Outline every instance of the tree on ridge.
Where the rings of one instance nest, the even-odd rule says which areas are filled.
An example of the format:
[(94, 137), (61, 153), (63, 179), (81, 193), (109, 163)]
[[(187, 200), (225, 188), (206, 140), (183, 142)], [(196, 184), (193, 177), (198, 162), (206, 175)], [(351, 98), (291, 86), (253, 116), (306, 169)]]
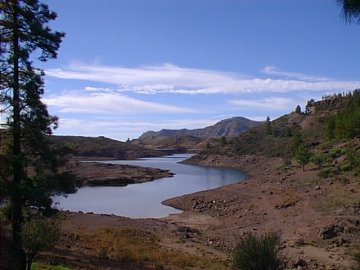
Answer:
[(48, 27), (48, 23), (57, 17), (56, 13), (49, 10), (48, 6), (36, 0), (0, 0), (0, 32), (1, 36), (0, 45), (0, 98), (1, 112), (7, 116), (7, 121), (4, 127), (3, 132), (9, 141), (0, 160), (5, 165), (0, 176), (0, 184), (5, 190), (5, 194), (9, 199), (9, 213), (8, 217), (11, 222), (13, 243), (23, 251), (22, 233), (22, 227), (25, 221), (24, 215), (30, 212), (28, 207), (35, 207), (44, 213), (51, 210), (51, 196), (55, 190), (61, 190), (64, 184), (60, 181), (69, 181), (57, 173), (57, 168), (61, 162), (50, 145), (46, 136), (52, 134), (52, 129), (57, 127), (57, 118), (50, 115), (45, 104), (41, 100), (44, 90), (43, 71), (33, 66), (33, 60), (39, 60), (45, 62), (50, 59), (57, 57), (57, 51), (64, 36), (62, 32), (53, 31)]
[(337, 0), (337, 2), (341, 5), (342, 9), (342, 13), (344, 17), (347, 22), (351, 23), (354, 21), (358, 21), (356, 22), (360, 23), (360, 0)]

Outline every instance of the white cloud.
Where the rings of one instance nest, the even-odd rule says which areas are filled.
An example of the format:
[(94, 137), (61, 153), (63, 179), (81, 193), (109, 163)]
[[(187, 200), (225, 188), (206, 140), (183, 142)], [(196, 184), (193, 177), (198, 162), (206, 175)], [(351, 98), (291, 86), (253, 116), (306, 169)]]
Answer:
[(262, 70), (268, 75), (286, 77), (281, 79), (265, 78), (251, 78), (238, 74), (202, 69), (184, 68), (169, 64), (134, 68), (104, 66), (96, 65), (87, 66), (80, 64), (74, 64), (65, 69), (50, 69), (46, 71), (46, 75), (58, 78), (91, 81), (116, 85), (119, 91), (127, 91), (150, 94), (161, 93), (202, 94), (214, 94), (264, 92), (274, 92), (309, 91), (322, 91), (326, 90), (335, 91), (342, 91), (351, 90), (360, 87), (360, 81), (345, 81), (333, 80), (306, 75), (298, 73), (281, 71), (271, 66), (266, 67)]
[(274, 66), (267, 66), (261, 71), (266, 74), (271, 75), (282, 77), (284, 77), (288, 79), (294, 79), (302, 81), (315, 82), (321, 82), (332, 81), (328, 78), (324, 77), (320, 77), (303, 74), (301, 73), (284, 71), (280, 70)]
[(124, 119), (120, 120), (114, 119), (107, 119), (103, 120), (95, 119), (86, 119), (60, 118), (59, 129), (55, 131), (55, 134), (62, 135), (72, 134), (73, 135), (100, 136), (106, 136), (122, 140), (126, 140), (128, 138), (137, 138), (144, 132), (149, 130), (158, 131), (162, 129), (179, 129), (186, 128), (191, 129), (202, 128), (216, 123), (217, 121), (206, 119), (182, 119), (150, 121), (146, 121), (135, 119)]
[(113, 92), (114, 90), (110, 88), (96, 87), (88, 86), (84, 88), (85, 91), (96, 92)]
[(238, 106), (247, 107), (259, 108), (263, 108), (275, 110), (282, 110), (293, 106), (295, 103), (292, 99), (288, 98), (278, 97), (270, 97), (268, 98), (251, 100), (245, 99), (229, 100), (228, 102), (231, 104)]
[(69, 93), (45, 98), (43, 100), (46, 104), (54, 108), (57, 108), (59, 112), (72, 113), (92, 113), (109, 115), (112, 114), (133, 114), (157, 112), (176, 113), (195, 112), (187, 108), (183, 108), (159, 103), (144, 101), (125, 96), (118, 93), (91, 93), (73, 94)]

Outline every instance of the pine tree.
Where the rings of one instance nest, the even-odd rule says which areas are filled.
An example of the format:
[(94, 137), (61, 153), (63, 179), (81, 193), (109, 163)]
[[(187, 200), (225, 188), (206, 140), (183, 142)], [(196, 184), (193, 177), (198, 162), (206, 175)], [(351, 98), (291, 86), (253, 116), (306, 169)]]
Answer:
[(50, 191), (55, 189), (56, 181), (50, 181), (57, 168), (59, 161), (52, 151), (46, 136), (51, 134), (53, 128), (57, 127), (57, 118), (50, 116), (45, 105), (41, 102), (41, 97), (44, 92), (43, 71), (32, 66), (34, 60), (46, 61), (57, 56), (57, 52), (64, 34), (60, 32), (54, 32), (46, 25), (56, 18), (56, 13), (49, 10), (47, 5), (41, 3), (37, 0), (0, 0), (1, 17), (0, 24), (1, 44), (0, 69), (1, 73), (0, 98), (2, 110), (7, 116), (6, 130), (10, 139), (7, 156), (6, 165), (7, 175), (1, 178), (10, 199), (10, 206), (13, 240), (18, 247), (22, 247), (21, 231), (24, 220), (23, 215), (25, 208), (29, 206), (41, 206), (43, 210), (51, 207)]
[(272, 135), (272, 128), (270, 120), (270, 118), (271, 117), (267, 116), (265, 124), (265, 135)]
[(305, 165), (308, 164), (311, 158), (311, 154), (308, 148), (305, 144), (300, 144), (297, 149), (295, 153), (295, 158), (299, 163), (302, 167), (303, 172), (305, 169)]

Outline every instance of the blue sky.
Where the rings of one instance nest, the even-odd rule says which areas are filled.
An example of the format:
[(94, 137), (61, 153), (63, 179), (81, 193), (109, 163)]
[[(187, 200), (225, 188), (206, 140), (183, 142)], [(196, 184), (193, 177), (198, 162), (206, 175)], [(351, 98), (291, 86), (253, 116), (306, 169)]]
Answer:
[(70, 135), (98, 136), (102, 135), (121, 140), (136, 138), (146, 131), (151, 130), (205, 127), (225, 118), (241, 116), (256, 120), (264, 120), (268, 114), (272, 120), (291, 111), (299, 104), (303, 107), (310, 98), (320, 99), (325, 94), (347, 91), (360, 87), (360, 24), (347, 25), (341, 16), (340, 8), (335, 0), (108, 0), (101, 1), (91, 0), (45, 0), (50, 8), (58, 13), (58, 19), (51, 24), (52, 28), (67, 33), (56, 59), (40, 65), (46, 72), (46, 92), (44, 100), (52, 114), (59, 116), (60, 124), (55, 134)]

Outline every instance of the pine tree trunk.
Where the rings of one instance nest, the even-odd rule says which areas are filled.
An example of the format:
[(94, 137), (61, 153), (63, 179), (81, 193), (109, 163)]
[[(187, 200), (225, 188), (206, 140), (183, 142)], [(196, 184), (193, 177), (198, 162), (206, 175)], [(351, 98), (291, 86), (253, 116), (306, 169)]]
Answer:
[[(17, 26), (18, 22), (17, 17), (17, 7), (18, 5), (17, 0), (13, 0), (14, 10), (14, 17), (13, 40), (12, 40), (14, 48), (13, 73), (14, 76), (13, 81), (13, 96), (12, 100), (13, 112), (13, 125), (12, 129), (13, 141), (13, 147), (12, 151), (13, 157), (12, 163), (13, 171), (13, 178), (11, 199), (12, 211), (12, 234), (14, 243), (24, 255), (22, 244), (21, 230), (22, 222), (22, 201), (20, 187), (24, 172), (21, 147), (21, 138), (20, 97), (19, 72), (19, 36)], [(22, 268), (25, 269), (26, 265)]]

